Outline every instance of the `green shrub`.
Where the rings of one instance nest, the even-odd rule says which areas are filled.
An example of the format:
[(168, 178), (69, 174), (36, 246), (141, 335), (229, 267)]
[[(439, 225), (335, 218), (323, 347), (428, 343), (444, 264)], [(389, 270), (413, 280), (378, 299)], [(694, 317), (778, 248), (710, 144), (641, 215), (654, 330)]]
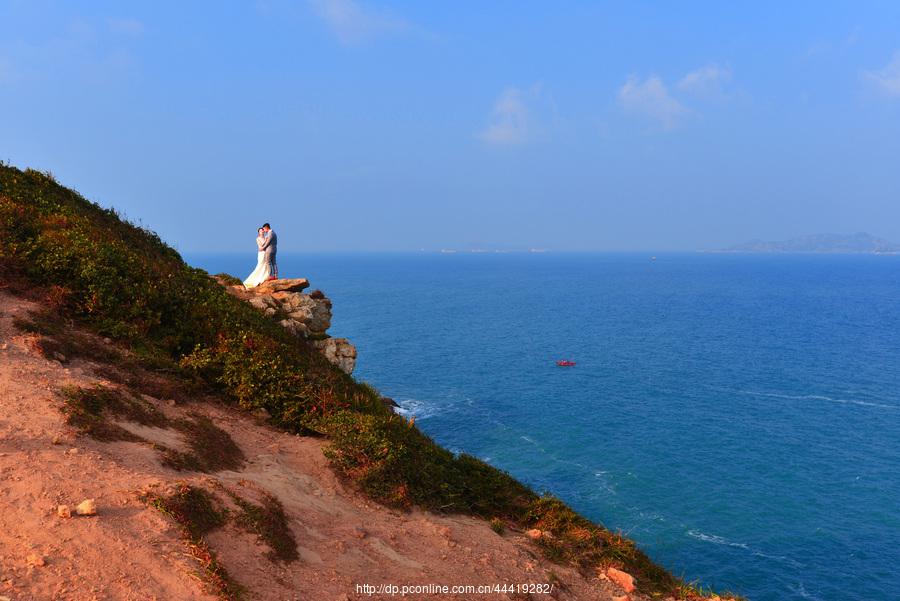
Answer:
[(219, 282), (224, 285), (242, 285), (243, 283), (240, 279), (232, 275), (225, 273), (220, 273), (213, 276)]
[(171, 517), (181, 527), (183, 540), (191, 557), (197, 561), (201, 569), (201, 579), (210, 591), (221, 599), (229, 601), (238, 601), (245, 598), (245, 590), (232, 579), (209, 546), (204, 537), (208, 533), (223, 526), (227, 520), (227, 512), (218, 508), (212, 495), (203, 489), (182, 484), (175, 493), (167, 497), (149, 497), (144, 500), (163, 513)]
[(164, 427), (166, 420), (165, 416), (146, 403), (129, 398), (112, 389), (97, 386), (92, 388), (67, 387), (62, 390), (64, 399), (64, 411), (67, 423), (81, 432), (101, 441), (111, 441), (120, 440), (140, 442), (142, 439), (110, 421), (109, 416), (121, 417), (144, 425)]
[(503, 520), (499, 518), (492, 518), (489, 523), (492, 530), (496, 533), (502, 535), (505, 531), (506, 526)]
[(243, 466), (245, 459), (244, 453), (228, 433), (220, 428), (207, 416), (200, 414), (190, 414), (188, 418), (172, 420), (171, 426), (180, 432), (190, 448), (189, 452), (184, 452), (165, 448), (163, 463), (173, 469), (206, 472), (212, 472), (224, 470), (238, 470)]
[(150, 504), (161, 511), (171, 516), (174, 520), (185, 528), (192, 538), (199, 538), (225, 524), (227, 516), (226, 512), (218, 508), (211, 495), (203, 489), (182, 484), (172, 496), (154, 499)]
[[(115, 389), (99, 386), (84, 388), (71, 386), (63, 388), (64, 405), (63, 410), (68, 424), (78, 429), (80, 433), (105, 442), (118, 440), (151, 444), (161, 453), (163, 464), (174, 469), (207, 472), (240, 469), (245, 461), (244, 453), (227, 432), (221, 429), (205, 415), (193, 413), (185, 418), (171, 419), (151, 404)], [(158, 443), (151, 443), (111, 420), (113, 417), (147, 426), (180, 431), (190, 451), (181, 451), (168, 448)]]
[(331, 415), (323, 424), (330, 441), (324, 452), (338, 471), (357, 482), (373, 497), (389, 504), (405, 507), (415, 504), (430, 509), (475, 514), (486, 518), (499, 515), (519, 518), (535, 494), (507, 474), (468, 455), (457, 456), (438, 445), (409, 422), (397, 415), (372, 415), (346, 411)]
[(270, 547), (269, 559), (290, 562), (297, 560), (299, 556), (297, 545), (282, 506), (278, 499), (268, 494), (263, 495), (262, 504), (258, 505), (250, 502), (232, 493), (229, 493), (236, 505), (240, 508), (240, 512), (235, 518), (238, 525), (255, 534)]

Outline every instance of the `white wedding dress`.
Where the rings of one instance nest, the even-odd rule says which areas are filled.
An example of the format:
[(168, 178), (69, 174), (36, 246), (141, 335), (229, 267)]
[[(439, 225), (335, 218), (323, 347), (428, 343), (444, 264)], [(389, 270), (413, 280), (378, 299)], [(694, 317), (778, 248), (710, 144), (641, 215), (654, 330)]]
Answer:
[(248, 289), (256, 287), (269, 278), (271, 276), (269, 263), (265, 259), (266, 251), (258, 251), (258, 259), (256, 267), (252, 273), (243, 282), (244, 286)]

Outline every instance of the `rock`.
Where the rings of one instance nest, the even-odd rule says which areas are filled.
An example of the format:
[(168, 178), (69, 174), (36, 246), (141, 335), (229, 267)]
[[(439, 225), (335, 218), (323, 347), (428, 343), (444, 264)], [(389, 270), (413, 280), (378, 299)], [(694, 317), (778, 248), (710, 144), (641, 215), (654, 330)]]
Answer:
[(97, 511), (95, 501), (92, 499), (86, 499), (77, 505), (75, 509), (76, 514), (84, 516), (91, 516), (96, 515)]
[(313, 315), (312, 311), (310, 307), (289, 307), (288, 317), (292, 320), (303, 324), (307, 324), (312, 321)]
[(359, 539), (365, 539), (368, 534), (368, 532), (364, 529), (360, 527), (354, 527), (353, 530), (353, 536)]
[(307, 295), (297, 292), (281, 292), (272, 294), (272, 298), (277, 301), (282, 308), (289, 312), (304, 305)]
[[(266, 295), (256, 296), (248, 300), (254, 307), (273, 317), (279, 313), (286, 314), (288, 319), (297, 324), (292, 324), (283, 319), (280, 323), (299, 336), (306, 337), (310, 335), (323, 336), (331, 324), (332, 310), (332, 305), (330, 300), (321, 295), (320, 299), (298, 292), (287, 292), (281, 291)], [(304, 328), (297, 328), (301, 324)]]
[(67, 361), (67, 357), (63, 354), (59, 352), (53, 352), (53, 358), (57, 360), (57, 361), (61, 363), (65, 363)]
[(305, 278), (298, 278), (296, 279), (282, 279), (266, 281), (251, 290), (257, 294), (270, 294), (276, 292), (299, 292), (309, 287), (309, 281)]
[(308, 295), (297, 293), (282, 301), (282, 308), (291, 319), (304, 323), (313, 335), (324, 335), (331, 324), (332, 310), (332, 303), (328, 298), (314, 299)]
[(335, 365), (347, 374), (351, 374), (354, 370), (357, 357), (357, 352), (355, 347), (345, 338), (326, 338), (328, 339), (314, 341), (313, 344), (325, 357), (330, 362)]
[(635, 589), (634, 580), (632, 576), (626, 572), (613, 567), (609, 567), (606, 572), (606, 573), (610, 580), (622, 588), (627, 593), (632, 593)]
[(268, 305), (262, 297), (255, 297), (248, 300), (249, 304), (256, 308), (260, 310), (264, 310), (268, 308)]
[(320, 333), (324, 334), (331, 325), (332, 309), (331, 301), (327, 299), (321, 300), (309, 299), (314, 303), (312, 307), (312, 313), (310, 321), (308, 324), (309, 330), (314, 334)]
[(73, 455), (78, 453), (79, 451), (79, 449), (75, 447), (73, 447), (64, 452), (68, 455)]
[(111, 339), (107, 337), (102, 339), (104, 343), (104, 344), (108, 345), (112, 344), (112, 340)]
[(612, 601), (630, 601), (630, 597), (627, 595), (623, 595), (621, 596), (616, 596), (612, 598)]
[(306, 338), (308, 334), (308, 329), (306, 325), (298, 320), (290, 319), (284, 319), (278, 322), (281, 326), (288, 330), (293, 334), (299, 337)]
[(46, 561), (43, 556), (35, 553), (30, 553), (26, 558), (26, 564), (31, 567), (42, 567), (46, 565)]
[(544, 533), (539, 529), (528, 529), (525, 533), (530, 539), (535, 540), (541, 539)]
[(59, 505), (57, 508), (57, 513), (58, 517), (63, 518), (71, 518), (71, 512), (70, 508), (66, 505)]
[(389, 397), (382, 396), (380, 400), (383, 405), (387, 408), (392, 411), (400, 407), (398, 403), (393, 399)]

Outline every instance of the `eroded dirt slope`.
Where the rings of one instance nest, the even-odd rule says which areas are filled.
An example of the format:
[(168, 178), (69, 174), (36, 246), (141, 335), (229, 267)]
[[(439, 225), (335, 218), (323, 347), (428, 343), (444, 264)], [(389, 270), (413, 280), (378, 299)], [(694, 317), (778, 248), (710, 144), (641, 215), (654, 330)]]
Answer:
[[(41, 309), (34, 302), (0, 291), (0, 596), (13, 600), (215, 600), (185, 542), (182, 530), (172, 519), (147, 503), (147, 498), (170, 495), (184, 484), (207, 491), (227, 507), (231, 493), (256, 502), (269, 495), (281, 503), (299, 558), (287, 562), (271, 558), (272, 550), (261, 538), (230, 520), (204, 537), (233, 580), (246, 590), (245, 598), (266, 600), (373, 599), (394, 597), (357, 592), (357, 585), (555, 583), (553, 594), (529, 597), (609, 601), (625, 593), (606, 578), (582, 577), (575, 570), (548, 562), (524, 533), (507, 531), (499, 536), (483, 521), (467, 517), (396, 511), (373, 503), (335, 477), (322, 454), (322, 440), (289, 435), (270, 428), (252, 416), (218, 405), (148, 397), (142, 398), (173, 423), (189, 415), (204, 414), (229, 435), (246, 457), (238, 469), (206, 473), (173, 469), (164, 465), (161, 448), (185, 452), (191, 444), (182, 430), (118, 420), (117, 424), (134, 435), (135, 441), (102, 442), (80, 434), (64, 420), (62, 387), (118, 386), (100, 377), (101, 366), (73, 357), (64, 364), (36, 351), (35, 336), (16, 329), (15, 319)], [(58, 517), (58, 505), (73, 507), (86, 498), (96, 500), (97, 516)], [(485, 595), (406, 595), (406, 599), (527, 599), (524, 595), (494, 593)]]

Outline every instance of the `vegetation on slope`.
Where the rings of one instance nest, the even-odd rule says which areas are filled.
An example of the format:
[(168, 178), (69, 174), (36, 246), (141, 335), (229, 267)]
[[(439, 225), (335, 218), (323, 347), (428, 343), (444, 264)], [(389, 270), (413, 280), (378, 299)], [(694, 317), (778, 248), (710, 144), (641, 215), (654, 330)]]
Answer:
[[(104, 209), (56, 183), (49, 174), (0, 165), (0, 269), (45, 288), (47, 301), (55, 311), (129, 347), (146, 369), (175, 371), (184, 379), (194, 378), (245, 409), (266, 409), (275, 425), (297, 433), (316, 432), (330, 437), (326, 453), (337, 471), (353, 480), (376, 500), (403, 508), (416, 505), (429, 509), (475, 515), (517, 528), (537, 528), (548, 533), (538, 542), (551, 559), (575, 563), (587, 572), (606, 565), (617, 565), (635, 575), (640, 589), (654, 595), (694, 596), (693, 590), (652, 562), (633, 543), (581, 517), (556, 498), (538, 495), (506, 474), (473, 457), (454, 454), (440, 447), (411, 423), (385, 409), (376, 390), (345, 375), (309, 346), (245, 303), (227, 294), (206, 272), (190, 267), (152, 232), (121, 219), (113, 210)], [(95, 416), (90, 405), (80, 407), (87, 427)], [(264, 534), (269, 526), (257, 519), (259, 531)]]
[[(205, 415), (191, 413), (187, 418), (171, 419), (148, 402), (125, 394), (115, 389), (97, 386), (92, 388), (65, 387), (61, 390), (64, 400), (63, 410), (66, 416), (66, 422), (81, 433), (101, 441), (108, 442), (119, 440), (146, 443), (161, 453), (161, 463), (173, 469), (186, 471), (209, 472), (240, 469), (244, 463), (244, 454), (228, 433), (221, 429)], [(116, 423), (114, 418), (119, 418), (142, 425), (175, 430), (183, 435), (190, 450), (181, 451), (148, 441)]]
[(204, 489), (181, 485), (178, 491), (167, 497), (149, 497), (145, 499), (149, 504), (173, 519), (182, 530), (182, 535), (191, 557), (199, 563), (203, 582), (212, 593), (223, 599), (240, 600), (245, 597), (245, 590), (232, 579), (225, 568), (220, 564), (216, 555), (210, 548), (205, 539), (205, 535), (225, 524), (228, 517), (227, 513), (217, 507), (213, 496)]

